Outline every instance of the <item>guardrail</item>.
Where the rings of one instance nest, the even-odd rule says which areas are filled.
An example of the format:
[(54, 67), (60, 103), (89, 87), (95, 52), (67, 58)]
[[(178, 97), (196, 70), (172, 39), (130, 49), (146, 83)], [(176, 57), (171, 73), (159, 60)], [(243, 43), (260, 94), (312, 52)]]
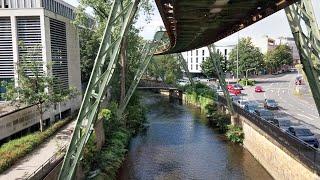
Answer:
[[(271, 137), (277, 142), (286, 150), (292, 154), (294, 158), (295, 158), (320, 175), (320, 151), (294, 136), (281, 130), (280, 128), (256, 115), (248, 112), (243, 109), (234, 103), (233, 105), (235, 112), (244, 117), (263, 131)], [(218, 102), (224, 105), (227, 105), (227, 102), (225, 98), (221, 96), (218, 96)]]
[(65, 145), (59, 149), (57, 153), (56, 153), (45, 162), (26, 178), (28, 180), (35, 180), (42, 179), (50, 172), (63, 160), (66, 148), (66, 145)]

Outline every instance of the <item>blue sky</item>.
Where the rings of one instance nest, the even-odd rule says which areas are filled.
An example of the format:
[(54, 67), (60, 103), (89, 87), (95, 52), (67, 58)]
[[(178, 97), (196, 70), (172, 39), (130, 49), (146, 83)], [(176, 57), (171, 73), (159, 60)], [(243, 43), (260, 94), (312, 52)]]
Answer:
[[(292, 36), (290, 28), (285, 15), (284, 10), (278, 12), (250, 26), (240, 31), (239, 30), (239, 34), (240, 38), (249, 36), (253, 38), (253, 39), (257, 38), (261, 38), (267, 35), (274, 38), (281, 37), (290, 37)], [(153, 4), (154, 8), (153, 12), (152, 19), (149, 23), (146, 22), (142, 13), (137, 23), (137, 27), (141, 28), (141, 35), (146, 39), (152, 39), (154, 34), (159, 28), (159, 26), (163, 26), (162, 20), (154, 3)], [(237, 33), (230, 36), (216, 43), (219, 44), (228, 45), (231, 44), (236, 44), (237, 38)], [(318, 24), (320, 24), (320, 9), (317, 9), (317, 11), (313, 11), (316, 13)], [(65, 1), (75, 6), (78, 4), (78, 0), (67, 0)], [(320, 0), (312, 0), (314, 7), (320, 7)]]

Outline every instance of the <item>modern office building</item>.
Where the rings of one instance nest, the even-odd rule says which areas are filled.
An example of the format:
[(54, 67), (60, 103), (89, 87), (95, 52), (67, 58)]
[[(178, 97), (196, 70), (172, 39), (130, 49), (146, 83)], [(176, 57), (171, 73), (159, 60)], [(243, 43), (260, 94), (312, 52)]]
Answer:
[[(194, 76), (203, 76), (202, 72), (201, 65), (204, 60), (209, 57), (209, 52), (207, 47), (204, 47), (197, 49), (190, 51), (189, 51), (182, 53), (183, 56), (187, 62), (189, 72)], [(215, 46), (216, 50), (227, 60), (229, 59), (229, 54), (231, 51), (235, 46), (236, 45), (227, 45), (225, 46)]]
[[(17, 67), (17, 62), (22, 61), (27, 55), (29, 60), (38, 61), (41, 67), (39, 67), (44, 74), (53, 76), (60, 80), (56, 84), (56, 88), (63, 88), (74, 87), (81, 91), (80, 57), (79, 40), (77, 29), (72, 23), (74, 16), (74, 7), (61, 0), (0, 0), (0, 80), (13, 79), (16, 83), (18, 78)], [(79, 108), (81, 96), (69, 102), (62, 103), (60, 110), (65, 113), (71, 112)], [(60, 111), (57, 107), (53, 107), (44, 115), (48, 122), (55, 120)], [(46, 68), (48, 63), (52, 64), (50, 68)], [(9, 121), (6, 126), (11, 127), (17, 131), (13, 126), (9, 126)], [(25, 126), (29, 126), (27, 123)]]

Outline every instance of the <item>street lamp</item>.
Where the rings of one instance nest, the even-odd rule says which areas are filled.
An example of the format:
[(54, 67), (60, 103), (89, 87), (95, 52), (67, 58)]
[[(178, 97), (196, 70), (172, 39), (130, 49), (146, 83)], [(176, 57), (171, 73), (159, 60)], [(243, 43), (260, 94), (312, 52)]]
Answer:
[(236, 61), (237, 67), (237, 82), (239, 79), (239, 32), (238, 30), (237, 37), (238, 35), (237, 42), (237, 63)]

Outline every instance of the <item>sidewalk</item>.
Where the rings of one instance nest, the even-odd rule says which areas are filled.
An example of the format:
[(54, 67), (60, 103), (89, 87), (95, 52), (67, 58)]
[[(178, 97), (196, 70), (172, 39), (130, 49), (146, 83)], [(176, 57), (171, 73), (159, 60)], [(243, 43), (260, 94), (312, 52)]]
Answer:
[(17, 162), (9, 169), (4, 172), (0, 175), (0, 180), (10, 180), (25, 179), (39, 167), (44, 163), (58, 151), (61, 147), (65, 145), (69, 142), (71, 137), (70, 133), (69, 133), (71, 129), (73, 130), (75, 126), (75, 121), (72, 121), (61, 129), (55, 135), (50, 138), (31, 153), (21, 159)]

